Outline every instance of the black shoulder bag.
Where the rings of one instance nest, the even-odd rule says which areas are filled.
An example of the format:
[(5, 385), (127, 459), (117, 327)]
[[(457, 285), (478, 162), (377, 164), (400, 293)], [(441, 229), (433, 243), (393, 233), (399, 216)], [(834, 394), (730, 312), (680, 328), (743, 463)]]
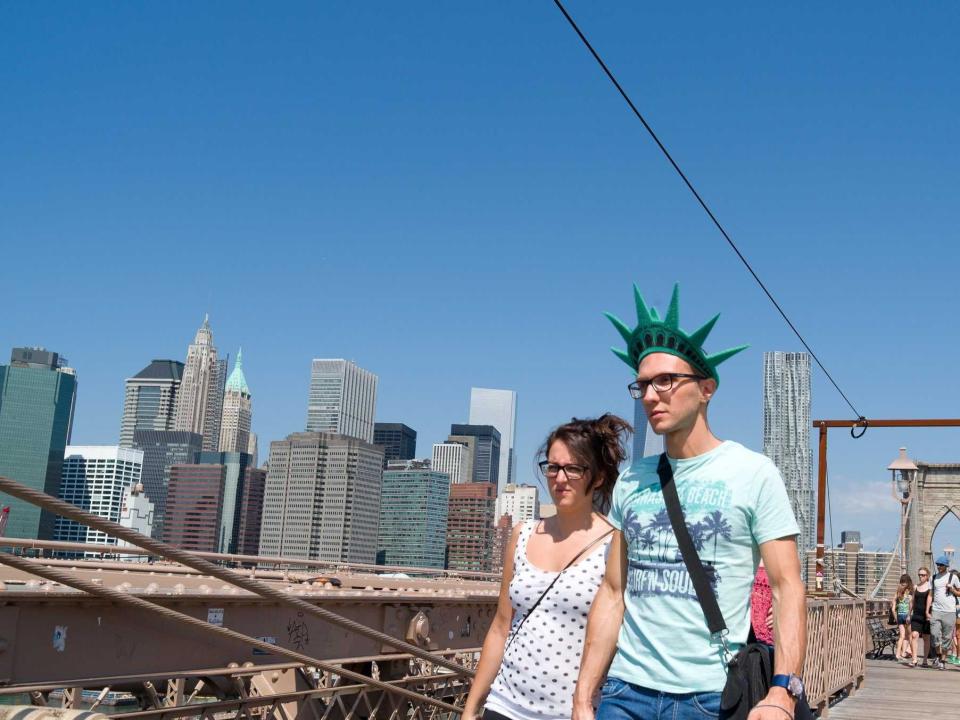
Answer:
[[(753, 642), (745, 644), (727, 664), (727, 680), (721, 696), (721, 711), (731, 720), (746, 720), (751, 709), (766, 697), (771, 685), (774, 665), (773, 648), (763, 643)], [(681, 554), (705, 617), (711, 635), (719, 637), (725, 649), (727, 629), (713, 589), (689, 533), (674, 481), (672, 468), (665, 453), (660, 456), (658, 470), (664, 501)], [(813, 715), (805, 698), (798, 698), (794, 713), (795, 720), (813, 720)]]
[(559, 579), (561, 575), (589, 551), (593, 547), (612, 534), (613, 530), (611, 529), (589, 543), (563, 567), (541, 594), (521, 620), (509, 638), (504, 649), (504, 655), (514, 640), (518, 635), (522, 626), (537, 608), (541, 602)]

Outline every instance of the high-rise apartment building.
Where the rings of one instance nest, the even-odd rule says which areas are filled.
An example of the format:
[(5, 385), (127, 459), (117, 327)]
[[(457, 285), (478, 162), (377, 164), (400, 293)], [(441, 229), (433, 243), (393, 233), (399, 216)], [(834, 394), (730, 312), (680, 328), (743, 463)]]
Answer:
[(516, 473), (515, 441), (517, 410), (517, 396), (515, 391), (498, 389), (472, 388), (469, 417), (469, 424), (474, 425), (492, 425), (499, 431), (501, 445), (497, 476), (499, 486), (498, 491), (502, 491), (505, 484), (515, 483)]
[[(152, 518), (149, 506), (144, 506), (141, 482), (143, 453), (135, 449), (116, 446), (66, 446), (64, 454), (60, 492), (61, 499), (92, 514), (130, 527), (144, 534), (150, 535)], [(118, 545), (116, 538), (67, 518), (57, 517), (55, 523), (55, 540), (67, 542)]]
[(810, 445), (810, 419), (811, 391), (810, 356), (806, 353), (782, 352), (764, 352), (763, 410), (763, 453), (774, 462), (782, 475), (801, 533), (798, 544), (801, 553), (814, 548), (816, 543), (815, 491), (812, 479), (812, 451)]
[(384, 471), (381, 498), (378, 540), (377, 563), (383, 565), (434, 568), (444, 568), (450, 481), (448, 474), (431, 469), (412, 468), (399, 470), (391, 469)]
[(313, 359), (311, 367), (311, 377), (306, 430), (310, 432), (334, 433), (358, 438), (368, 443), (373, 443), (374, 424), (378, 378), (375, 374), (361, 368), (351, 361), (340, 359)]
[(201, 434), (183, 431), (135, 430), (132, 446), (143, 452), (142, 480), (145, 495), (153, 502), (153, 536), (157, 538), (164, 537), (167, 491), (169, 484), (169, 469), (174, 465), (185, 465), (195, 462), (197, 454), (202, 451), (203, 439)]
[(436, 471), (444, 473), (448, 476), (451, 484), (458, 484), (472, 481), (467, 469), (468, 448), (463, 444), (452, 442), (434, 444), (431, 461), (431, 468)]
[(475, 448), (472, 460), (473, 469), (472, 474), (472, 482), (487, 482), (498, 486), (501, 454), (501, 437), (497, 428), (491, 425), (451, 424), (450, 438), (460, 436), (470, 436), (475, 438)]
[(486, 482), (451, 485), (450, 492), (447, 525), (447, 568), (451, 570), (493, 572), (494, 562), (496, 485)]
[(376, 559), (383, 463), (383, 449), (359, 438), (330, 433), (305, 432), (291, 434), (284, 440), (271, 442), (264, 499), (259, 554), (336, 562), (374, 563)]
[(242, 369), (242, 348), (237, 355), (234, 368), (226, 382), (223, 399), (223, 408), (220, 428), (219, 451), (233, 453), (248, 453), (249, 449), (252, 417), (252, 397)]
[(224, 387), (226, 379), (227, 359), (218, 359), (217, 350), (214, 344), (208, 316), (205, 316), (203, 323), (195, 335), (194, 342), (190, 344), (176, 403), (174, 430), (200, 433), (203, 437), (203, 450), (216, 451), (219, 446)]
[(150, 364), (134, 376), (125, 380), (125, 396), (119, 443), (121, 447), (133, 447), (135, 430), (173, 431), (176, 409), (176, 403), (185, 364), (172, 360), (153, 360)]
[(257, 434), (251, 431), (249, 435), (247, 454), (249, 454), (252, 458), (251, 462), (252, 466), (257, 467), (259, 466), (258, 446), (258, 439)]
[[(834, 548), (825, 548), (824, 558), (822, 590), (830, 593), (835, 592), (838, 580), (842, 587), (862, 597), (887, 601), (895, 596), (900, 576), (898, 559), (890, 552), (867, 552), (858, 541), (851, 541)], [(806, 585), (809, 592), (817, 591), (816, 549), (810, 549), (805, 554)]]
[(539, 518), (539, 497), (537, 488), (532, 485), (525, 485), (507, 484), (497, 498), (496, 503), (495, 518), (498, 522), (503, 516), (509, 516), (512, 520), (512, 524), (534, 520)]
[(374, 444), (382, 446), (384, 450), (384, 459), (385, 463), (396, 461), (413, 459), (416, 454), (416, 447), (417, 431), (402, 423), (378, 423), (374, 424)]
[[(59, 496), (64, 452), (70, 438), (77, 387), (76, 374), (57, 353), (31, 348), (13, 348), (10, 365), (0, 365), (0, 475), (55, 497)], [(5, 533), (9, 537), (51, 540), (54, 536), (55, 515), (26, 502), (0, 493), (0, 507), (9, 506), (10, 510)]]

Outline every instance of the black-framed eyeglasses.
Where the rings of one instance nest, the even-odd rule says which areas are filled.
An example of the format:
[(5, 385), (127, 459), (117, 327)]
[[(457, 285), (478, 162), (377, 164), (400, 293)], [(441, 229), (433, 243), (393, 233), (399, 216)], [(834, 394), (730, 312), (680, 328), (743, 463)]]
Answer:
[(563, 471), (568, 480), (577, 480), (582, 479), (589, 469), (583, 465), (571, 464), (562, 465), (544, 460), (538, 464), (541, 471), (547, 478), (554, 478), (558, 476), (561, 470)]
[(642, 399), (646, 393), (646, 390), (651, 386), (658, 392), (666, 392), (672, 390), (676, 379), (692, 379), (703, 380), (708, 378), (700, 375), (685, 373), (663, 373), (649, 380), (638, 380), (628, 385), (628, 390), (631, 396), (635, 399)]

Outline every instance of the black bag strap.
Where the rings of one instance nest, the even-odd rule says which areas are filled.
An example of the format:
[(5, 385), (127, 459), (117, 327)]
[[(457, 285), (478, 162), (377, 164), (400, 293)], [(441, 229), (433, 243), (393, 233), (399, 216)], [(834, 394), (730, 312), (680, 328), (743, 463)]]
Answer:
[(584, 547), (560, 570), (547, 587), (541, 594), (521, 620), (511, 635), (504, 649), (504, 654), (508, 650), (513, 641), (518, 635), (522, 626), (539, 605), (555, 584), (559, 580), (560, 576), (588, 552), (588, 551), (613, 533), (613, 528), (602, 535), (596, 538)]
[(661, 453), (657, 469), (664, 500), (669, 517), (683, 560), (692, 582), (699, 602), (706, 618), (708, 628), (713, 635), (722, 635), (727, 628), (717, 601), (716, 597), (689, 533), (674, 481), (673, 471), (666, 453)]

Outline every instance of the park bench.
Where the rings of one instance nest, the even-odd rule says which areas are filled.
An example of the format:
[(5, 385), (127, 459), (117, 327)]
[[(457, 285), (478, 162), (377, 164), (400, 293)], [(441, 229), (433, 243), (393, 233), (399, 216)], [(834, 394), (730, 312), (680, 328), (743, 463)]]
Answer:
[(898, 628), (886, 626), (880, 618), (869, 618), (867, 622), (873, 645), (872, 656), (874, 659), (879, 658), (885, 648), (889, 646), (891, 651), (895, 650), (897, 639), (898, 641)]

